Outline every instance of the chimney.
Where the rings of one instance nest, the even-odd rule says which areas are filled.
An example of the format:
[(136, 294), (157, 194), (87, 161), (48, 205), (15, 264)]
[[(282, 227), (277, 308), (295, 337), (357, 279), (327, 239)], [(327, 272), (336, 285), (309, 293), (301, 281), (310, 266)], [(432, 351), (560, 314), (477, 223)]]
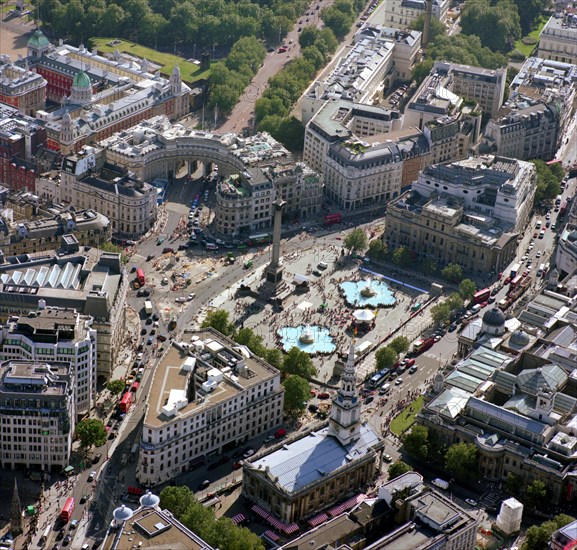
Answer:
[(432, 13), (432, 0), (425, 0), (425, 14), (423, 30), (422, 39), (421, 43), (423, 48), (427, 47), (429, 42), (430, 28)]

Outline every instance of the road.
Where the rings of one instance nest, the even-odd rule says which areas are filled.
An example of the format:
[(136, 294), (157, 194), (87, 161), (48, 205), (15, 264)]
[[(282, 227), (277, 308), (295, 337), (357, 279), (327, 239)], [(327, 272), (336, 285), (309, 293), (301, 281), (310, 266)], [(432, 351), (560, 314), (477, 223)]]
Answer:
[(270, 78), (276, 74), (288, 63), (300, 55), (300, 46), (298, 40), (300, 34), (299, 30), (307, 26), (314, 26), (320, 29), (323, 24), (320, 18), (320, 11), (332, 4), (334, 0), (313, 0), (302, 17), (297, 21), (282, 43), (287, 48), (286, 52), (279, 53), (280, 43), (274, 51), (269, 51), (260, 69), (243, 93), (230, 115), (218, 128), (218, 132), (241, 132), (243, 128), (248, 127), (252, 129), (254, 125), (254, 112), (256, 100), (260, 98), (266, 89)]

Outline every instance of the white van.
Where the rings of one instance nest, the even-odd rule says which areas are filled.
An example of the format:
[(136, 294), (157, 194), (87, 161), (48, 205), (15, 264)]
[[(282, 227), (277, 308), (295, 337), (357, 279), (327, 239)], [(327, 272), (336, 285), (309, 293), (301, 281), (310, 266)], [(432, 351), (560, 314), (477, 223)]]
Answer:
[(384, 395), (388, 394), (391, 388), (391, 384), (387, 383), (380, 388), (379, 392), (379, 395)]
[(441, 489), (446, 490), (449, 488), (449, 482), (439, 478), (435, 478), (437, 479), (433, 479), (431, 483), (437, 487)]
[(323, 270), (328, 268), (328, 264), (326, 262), (322, 261), (318, 263), (317, 266), (319, 269), (323, 269)]

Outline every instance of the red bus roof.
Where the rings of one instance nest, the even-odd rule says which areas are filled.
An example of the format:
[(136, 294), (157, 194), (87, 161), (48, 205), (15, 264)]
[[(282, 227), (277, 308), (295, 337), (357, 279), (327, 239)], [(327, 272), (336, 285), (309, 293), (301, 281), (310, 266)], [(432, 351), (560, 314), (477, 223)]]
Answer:
[(74, 508), (75, 500), (73, 497), (68, 497), (62, 509), (62, 512), (72, 512), (73, 508)]
[(487, 293), (491, 294), (490, 293), (490, 289), (489, 288), (485, 288), (485, 289), (480, 290), (475, 293), (474, 296), (475, 297), (484, 295)]
[(130, 392), (126, 392), (123, 396), (121, 400), (121, 403), (126, 403), (130, 402), (132, 398), (130, 394)]
[(519, 283), (522, 279), (523, 278), (522, 275), (519, 275), (512, 279), (510, 283), (511, 285), (515, 285), (519, 284)]

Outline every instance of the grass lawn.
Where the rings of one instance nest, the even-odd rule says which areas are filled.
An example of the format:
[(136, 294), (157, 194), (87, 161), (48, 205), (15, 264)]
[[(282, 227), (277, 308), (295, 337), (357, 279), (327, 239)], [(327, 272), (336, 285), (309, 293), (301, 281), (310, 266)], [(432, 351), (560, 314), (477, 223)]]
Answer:
[(201, 72), (199, 67), (183, 58), (172, 54), (160, 52), (150, 48), (125, 40), (119, 40), (120, 43), (113, 46), (107, 44), (118, 39), (102, 37), (90, 38), (90, 48), (97, 48), (99, 53), (110, 53), (117, 49), (121, 52), (125, 52), (133, 55), (137, 57), (144, 58), (152, 62), (162, 66), (160, 70), (163, 75), (168, 77), (171, 73), (175, 65), (178, 65), (184, 82), (189, 83), (193, 83), (201, 79), (208, 78), (210, 70)]
[(535, 44), (524, 44), (521, 38), (515, 42), (515, 49), (522, 53), (525, 57), (529, 57), (538, 44), (540, 32), (542, 30), (549, 18), (546, 16), (541, 16), (537, 22), (537, 27), (526, 36), (532, 38), (536, 41)]
[(424, 397), (421, 395), (392, 420), (389, 427), (391, 432), (400, 437), (406, 430), (412, 426), (419, 411), (423, 408), (424, 402)]

